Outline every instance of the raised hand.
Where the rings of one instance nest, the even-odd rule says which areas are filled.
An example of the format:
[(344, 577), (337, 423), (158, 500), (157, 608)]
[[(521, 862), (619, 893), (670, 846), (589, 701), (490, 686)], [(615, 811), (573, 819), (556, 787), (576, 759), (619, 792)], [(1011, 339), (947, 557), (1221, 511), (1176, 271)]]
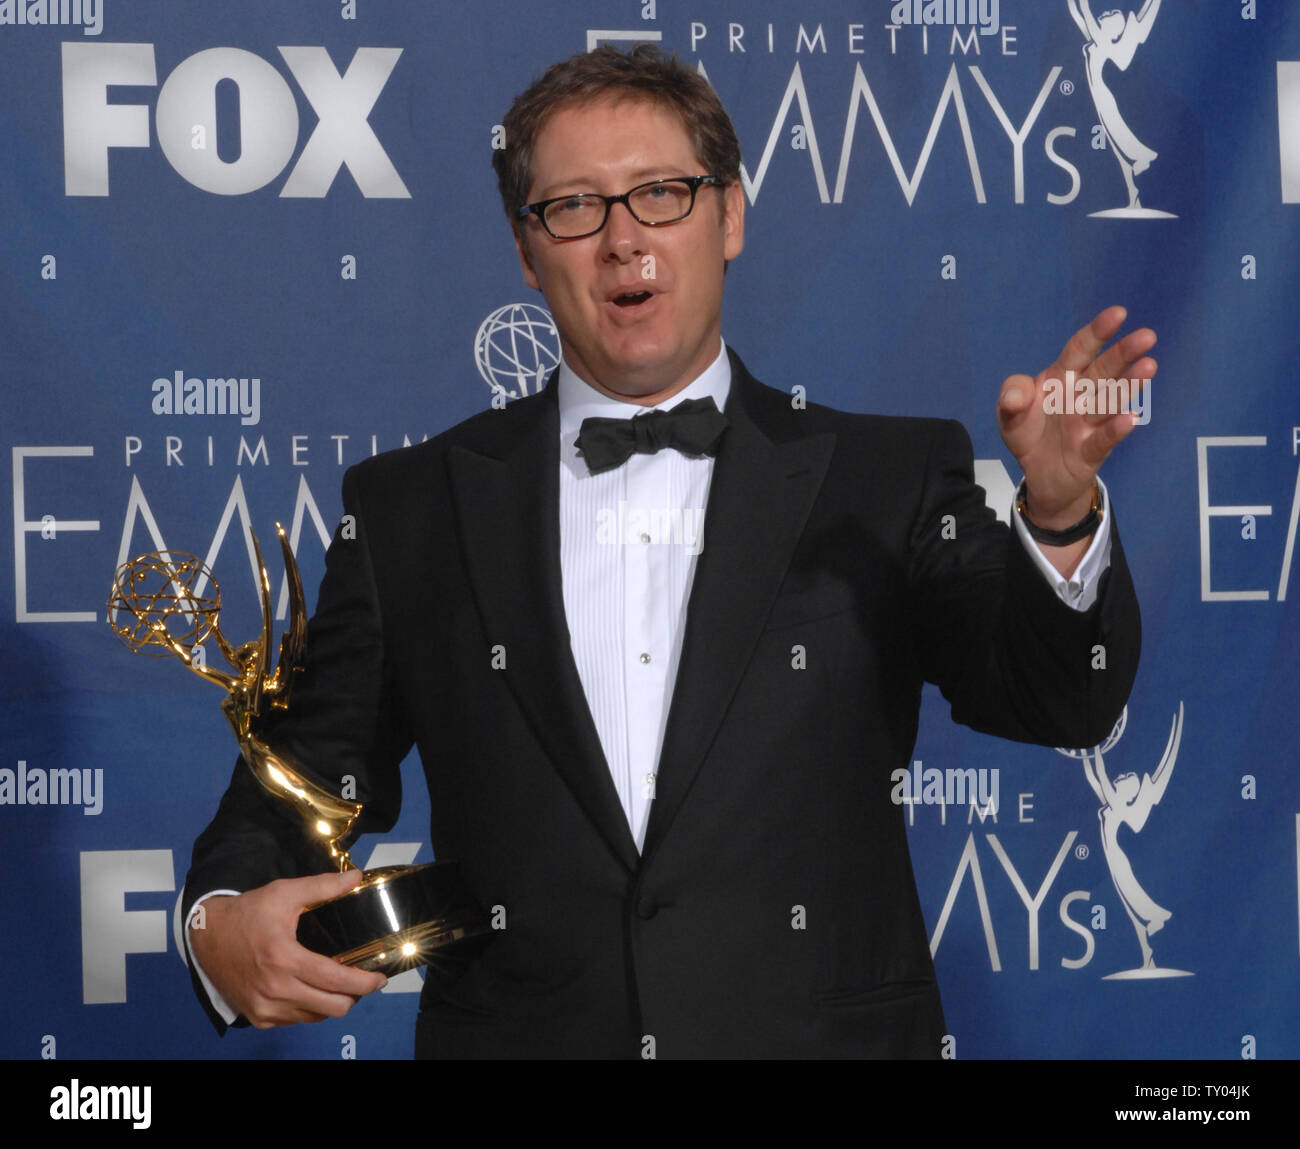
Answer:
[(1108, 307), (1069, 340), (1056, 361), (1035, 378), (1014, 374), (1003, 383), (996, 413), (1004, 442), (1020, 464), (1027, 481), (1026, 512), (1032, 523), (1050, 530), (1064, 529), (1083, 518), (1089, 510), (1095, 476), (1112, 449), (1131, 432), (1139, 417), (1134, 413), (1100, 409), (1109, 405), (1099, 401), (1097, 414), (1079, 414), (1068, 401), (1062, 414), (1049, 412), (1047, 380), (1060, 380), (1063, 387), (1071, 370), (1076, 380), (1122, 379), (1148, 382), (1157, 370), (1157, 364), (1148, 354), (1156, 342), (1155, 332), (1147, 328), (1137, 329), (1106, 348), (1127, 317), (1124, 307)]

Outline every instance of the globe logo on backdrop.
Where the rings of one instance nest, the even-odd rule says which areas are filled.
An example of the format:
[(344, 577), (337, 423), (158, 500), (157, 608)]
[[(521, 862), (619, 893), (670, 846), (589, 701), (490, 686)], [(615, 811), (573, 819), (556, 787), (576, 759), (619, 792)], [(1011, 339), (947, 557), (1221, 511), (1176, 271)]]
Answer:
[(510, 400), (540, 391), (547, 377), (559, 363), (560, 349), (558, 333), (550, 313), (540, 306), (516, 302), (494, 310), (481, 322), (475, 337), (474, 351), (476, 364), (480, 374), (492, 390), (494, 399), (499, 395)]

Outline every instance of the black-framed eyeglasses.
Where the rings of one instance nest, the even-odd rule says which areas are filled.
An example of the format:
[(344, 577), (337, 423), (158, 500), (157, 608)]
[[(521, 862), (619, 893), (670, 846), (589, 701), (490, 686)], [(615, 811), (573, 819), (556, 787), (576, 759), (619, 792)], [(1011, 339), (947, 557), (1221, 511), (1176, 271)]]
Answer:
[(613, 204), (623, 203), (638, 223), (653, 227), (677, 222), (691, 214), (698, 189), (703, 186), (725, 187), (727, 181), (715, 174), (654, 180), (637, 186), (622, 195), (606, 196), (595, 193), (576, 193), (521, 206), (516, 215), (521, 220), (535, 214), (550, 235), (558, 239), (578, 239), (597, 233), (604, 227)]

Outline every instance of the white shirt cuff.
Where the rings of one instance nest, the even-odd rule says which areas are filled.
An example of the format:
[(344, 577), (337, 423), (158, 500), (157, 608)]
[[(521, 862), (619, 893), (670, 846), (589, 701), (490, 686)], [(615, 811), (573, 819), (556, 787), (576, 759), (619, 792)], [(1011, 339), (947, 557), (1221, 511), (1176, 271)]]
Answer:
[(213, 1008), (229, 1026), (233, 1024), (239, 1015), (236, 1010), (232, 1009), (208, 977), (195, 957), (190, 946), (190, 927), (197, 911), (204, 901), (214, 896), (238, 896), (241, 891), (229, 890), (214, 890), (206, 894), (195, 902), (187, 917), (183, 933), (189, 963), (192, 969), (196, 972)]
[(1087, 612), (1096, 601), (1100, 577), (1109, 567), (1111, 551), (1111, 500), (1104, 485), (1098, 480), (1105, 510), (1100, 528), (1095, 532), (1091, 544), (1071, 576), (1067, 579), (1053, 566), (1033, 539), (1012, 503), (1011, 518), (1019, 538), (1042, 575), (1055, 590), (1062, 602), (1079, 612)]

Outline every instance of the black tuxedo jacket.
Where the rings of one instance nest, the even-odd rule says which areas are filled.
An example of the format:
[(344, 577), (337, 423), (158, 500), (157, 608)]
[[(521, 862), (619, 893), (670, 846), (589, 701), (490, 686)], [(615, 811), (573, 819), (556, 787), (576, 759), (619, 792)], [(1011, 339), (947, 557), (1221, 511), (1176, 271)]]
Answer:
[[(1098, 603), (1085, 614), (1064, 607), (973, 483), (970, 441), (959, 424), (794, 408), (789, 396), (757, 383), (734, 355), (729, 427), (718, 453), (646, 843), (639, 857), (615, 792), (571, 654), (561, 592), (558, 516), (558, 410), (554, 388), (474, 417), (431, 441), (358, 464), (344, 480), (345, 519), (331, 547), (294, 706), (268, 738), (328, 779), (356, 778), (367, 831), (391, 826), (400, 802), (398, 763), (417, 745), (430, 792), (432, 845), (437, 857), (456, 858), (481, 904), (504, 907), (506, 927), (463, 976), (428, 967), (417, 1032), (418, 1055), (619, 1057), (656, 1056), (937, 1056), (945, 1030), (909, 859), (903, 808), (890, 802), (891, 773), (910, 762), (923, 680), (939, 684), (957, 720), (1004, 737), (1053, 745), (1092, 746), (1108, 735), (1133, 683), (1140, 639), (1137, 605), (1117, 535)], [(323, 870), (320, 854), (239, 764), (216, 819), (197, 842), (185, 898)], [(1095, 645), (1106, 646), (1105, 670), (1093, 670)]]

